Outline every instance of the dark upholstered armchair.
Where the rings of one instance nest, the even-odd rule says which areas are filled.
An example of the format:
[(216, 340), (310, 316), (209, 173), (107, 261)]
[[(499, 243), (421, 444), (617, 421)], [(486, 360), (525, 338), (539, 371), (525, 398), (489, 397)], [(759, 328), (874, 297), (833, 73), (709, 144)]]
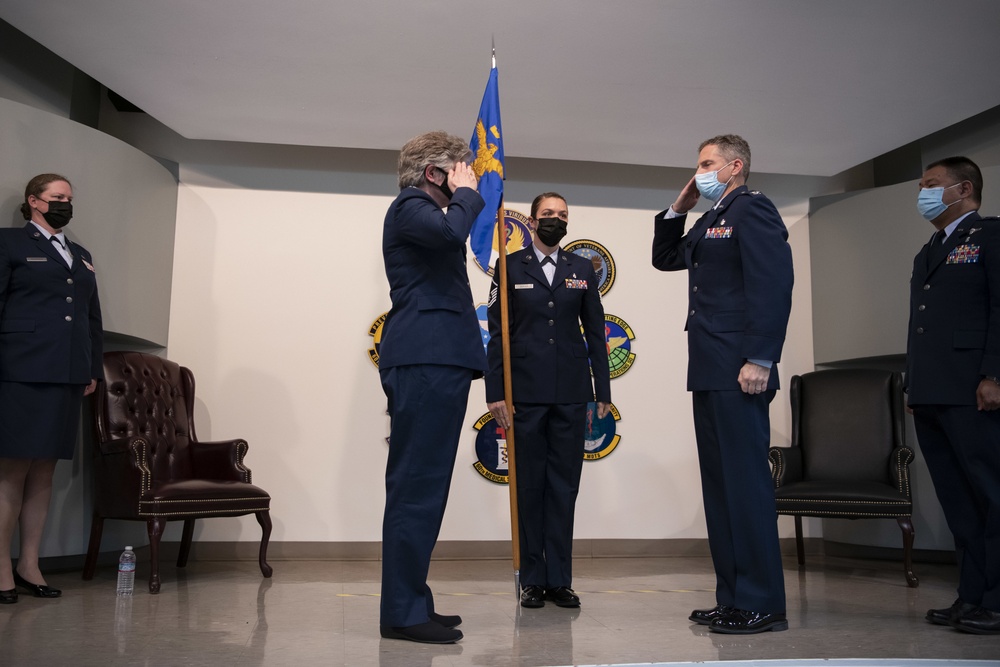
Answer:
[(912, 505), (908, 467), (914, 456), (913, 451), (905, 445), (902, 381), (899, 373), (865, 369), (839, 369), (812, 372), (792, 378), (790, 392), (792, 420), (791, 448), (772, 447), (769, 452), (778, 514), (794, 515), (798, 563), (804, 565), (801, 516), (854, 519), (895, 518), (902, 531), (904, 554), (904, 572), (909, 586), (916, 587), (919, 581), (912, 571), (911, 555), (913, 542)]
[(150, 593), (160, 592), (158, 565), (159, 545), (167, 521), (184, 520), (177, 567), (186, 566), (196, 519), (254, 514), (262, 529), (258, 564), (264, 577), (271, 577), (272, 569), (265, 560), (272, 525), (269, 515), (270, 495), (251, 483), (251, 471), (242, 464), (249, 446), (245, 440), (198, 442), (193, 419), (195, 384), (191, 370), (154, 355), (135, 352), (109, 352), (104, 355), (105, 380), (94, 394), (95, 447), (92, 455), (95, 473), (94, 509), (90, 539), (83, 575), (86, 581), (94, 576), (105, 518), (146, 521), (150, 545)]

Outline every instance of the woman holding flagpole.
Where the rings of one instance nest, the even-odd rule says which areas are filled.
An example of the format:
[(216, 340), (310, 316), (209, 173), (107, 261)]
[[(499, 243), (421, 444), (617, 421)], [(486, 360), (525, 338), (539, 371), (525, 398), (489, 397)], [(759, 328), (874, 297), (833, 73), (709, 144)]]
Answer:
[(588, 403), (596, 400), (596, 417), (600, 419), (609, 413), (611, 396), (604, 314), (593, 263), (558, 247), (567, 230), (569, 213), (566, 199), (551, 191), (534, 198), (529, 223), (535, 234), (532, 246), (506, 257), (506, 279), (513, 416), (505, 402), (500, 303), (499, 265), (495, 271), (488, 307), (490, 335), (486, 387), (487, 406), (502, 429), (514, 428), (517, 438), (517, 454), (514, 460), (520, 547), (520, 605), (527, 608), (543, 607), (547, 599), (562, 607), (580, 607), (580, 600), (572, 589), (572, 541), (575, 506), (582, 470)]

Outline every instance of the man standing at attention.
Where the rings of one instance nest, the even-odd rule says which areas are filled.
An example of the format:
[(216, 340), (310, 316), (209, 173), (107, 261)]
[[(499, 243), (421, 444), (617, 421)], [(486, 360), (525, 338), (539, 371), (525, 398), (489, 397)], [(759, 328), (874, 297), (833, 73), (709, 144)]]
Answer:
[(427, 580), (430, 560), (444, 514), (472, 378), (484, 375), (486, 361), (466, 267), (466, 246), (471, 226), (485, 204), (477, 189), (477, 178), (466, 161), (472, 157), (466, 140), (441, 132), (432, 132), (412, 138), (401, 150), (398, 165), (400, 194), (388, 208), (383, 228), (383, 256), (392, 305), (385, 321), (380, 349), (379, 370), (391, 420), (382, 543), (381, 637), (428, 643), (454, 643), (463, 637), (460, 617), (437, 614)]
[(1000, 224), (996, 218), (981, 218), (978, 213), (984, 181), (979, 167), (966, 157), (951, 157), (930, 164), (923, 173), (917, 204), (920, 212), (938, 230), (915, 257), (911, 279), (906, 378), (907, 404), (912, 409), (917, 438), (955, 542), (959, 561), (958, 599), (948, 608), (928, 610), (926, 617), (930, 622), (977, 634), (1000, 634), (1000, 411), (1000, 263)]
[[(745, 187), (751, 157), (748, 142), (736, 135), (719, 135), (700, 144), (696, 175), (686, 184), (671, 207), (656, 216), (652, 255), (653, 267), (664, 271), (689, 270), (689, 304), (686, 325), (689, 353), (687, 388), (691, 391), (709, 543), (717, 580), (715, 608), (693, 611), (689, 619), (720, 633), (747, 634), (787, 629), (783, 575), (778, 539), (776, 505), (767, 457), (770, 437), (769, 405), (779, 387), (777, 370), (790, 312), (793, 281), (792, 258), (785, 227), (774, 205), (764, 196)], [(702, 196), (716, 204), (684, 235), (686, 216)]]

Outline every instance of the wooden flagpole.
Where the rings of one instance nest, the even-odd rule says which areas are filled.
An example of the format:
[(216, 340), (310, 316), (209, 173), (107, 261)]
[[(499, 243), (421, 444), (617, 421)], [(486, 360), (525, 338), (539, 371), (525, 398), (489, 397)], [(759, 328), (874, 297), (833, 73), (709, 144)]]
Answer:
[(519, 572), (520, 568), (519, 521), (516, 476), (516, 461), (515, 432), (513, 420), (514, 411), (512, 391), (508, 292), (507, 287), (507, 238), (503, 198), (501, 198), (497, 216), (499, 251), (498, 278), (501, 320), (501, 334), (504, 387), (504, 398), (511, 423), (505, 434), (508, 470), (510, 515), (511, 519), (512, 554), (515, 590), (515, 595), (520, 596)]

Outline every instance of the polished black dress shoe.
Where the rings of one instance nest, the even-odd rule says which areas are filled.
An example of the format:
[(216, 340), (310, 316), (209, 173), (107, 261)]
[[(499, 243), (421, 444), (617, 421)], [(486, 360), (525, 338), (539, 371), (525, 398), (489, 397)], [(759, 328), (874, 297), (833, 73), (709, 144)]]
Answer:
[(16, 588), (6, 590), (0, 590), (0, 604), (13, 604), (18, 602), (18, 594)]
[(41, 585), (30, 583), (18, 574), (15, 569), (13, 576), (16, 586), (20, 586), (30, 592), (36, 597), (43, 598), (57, 598), (62, 595), (62, 591), (45, 585)]
[(522, 589), (520, 600), (520, 606), (527, 608), (540, 608), (544, 606), (545, 592), (541, 586), (527, 586)]
[(452, 629), (458, 626), (463, 622), (459, 615), (443, 615), (432, 612), (429, 615), (430, 620), (448, 629)]
[(557, 587), (546, 590), (546, 599), (554, 602), (557, 606), (565, 608), (575, 608), (580, 607), (580, 599), (573, 590), (567, 587)]
[(713, 620), (730, 612), (733, 608), (723, 605), (718, 605), (710, 610), (693, 610), (689, 616), (689, 620), (700, 625), (710, 625)]
[(934, 624), (949, 626), (952, 619), (963, 613), (967, 613), (975, 609), (977, 606), (963, 602), (960, 598), (955, 600), (952, 606), (948, 608), (929, 609), (925, 615), (925, 619)]
[(432, 620), (427, 622), (415, 625), (403, 627), (396, 627), (380, 626), (381, 637), (389, 639), (399, 639), (422, 643), (435, 644), (449, 644), (457, 642), (463, 638), (463, 633), (458, 630), (444, 627)]
[(970, 610), (962, 612), (949, 622), (952, 628), (968, 633), (987, 635), (1000, 634), (1000, 612), (991, 610), (981, 607), (974, 607)]
[(782, 631), (788, 629), (788, 623), (785, 614), (767, 614), (737, 609), (732, 609), (726, 614), (718, 617), (711, 622), (709, 626), (710, 631), (726, 634), (755, 634), (770, 631)]

